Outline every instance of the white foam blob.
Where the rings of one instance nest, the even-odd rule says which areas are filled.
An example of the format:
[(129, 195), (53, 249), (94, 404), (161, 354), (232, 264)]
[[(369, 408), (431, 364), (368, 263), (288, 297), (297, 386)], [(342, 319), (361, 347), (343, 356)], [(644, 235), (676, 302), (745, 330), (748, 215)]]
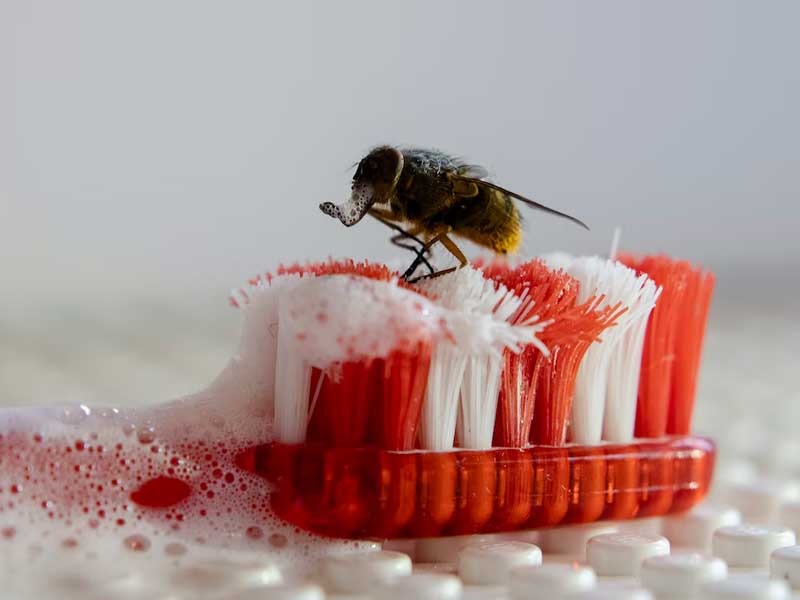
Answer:
[(90, 598), (106, 589), (119, 598), (148, 596), (147, 589), (188, 591), (200, 579), (243, 589), (303, 575), (323, 556), (378, 550), (377, 543), (325, 539), (297, 529), (274, 516), (269, 505), (270, 483), (240, 466), (243, 451), (271, 440), (274, 373), (268, 362), (275, 359), (276, 323), (281, 296), (307, 282), (299, 277), (284, 277), (254, 292), (244, 308), (244, 324), (240, 347), (228, 366), (205, 391), (150, 408), (134, 410), (73, 406), (50, 408), (15, 408), (0, 410), (0, 578), (9, 597)]

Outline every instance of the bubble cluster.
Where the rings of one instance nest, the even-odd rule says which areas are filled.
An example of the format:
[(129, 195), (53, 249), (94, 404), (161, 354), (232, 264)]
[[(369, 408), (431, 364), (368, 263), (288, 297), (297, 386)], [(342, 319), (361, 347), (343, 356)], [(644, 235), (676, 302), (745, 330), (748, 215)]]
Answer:
[[(252, 448), (273, 440), (277, 305), (279, 297), (266, 287), (243, 308), (244, 320), (239, 350), (221, 374), (202, 392), (146, 409), (93, 408), (82, 404), (58, 407), (0, 409), (0, 576), (23, 597), (51, 597), (49, 592), (31, 588), (45, 580), (67, 582), (51, 596), (62, 598), (66, 584), (79, 598), (87, 585), (110, 584), (117, 595), (120, 585), (141, 598), (157, 578), (149, 570), (230, 556), (245, 556), (248, 563), (265, 561), (285, 573), (301, 573), (314, 567), (315, 559), (331, 553), (361, 551), (378, 545), (320, 538), (277, 519), (270, 506), (270, 483), (252, 470)], [(412, 307), (413, 320), (424, 320), (419, 309)], [(297, 285), (300, 279), (286, 276), (287, 285)], [(54, 573), (41, 579), (36, 573)]]
[[(40, 580), (36, 569), (47, 571), (55, 552), (65, 562), (75, 561), (77, 571), (62, 574), (78, 596), (100, 575), (86, 575), (94, 561), (110, 561), (121, 577), (140, 577), (138, 562), (131, 562), (132, 556), (149, 557), (147, 564), (181, 565), (207, 552), (240, 553), (265, 560), (289, 572), (301, 572), (311, 567), (315, 558), (333, 552), (348, 552), (356, 547), (350, 542), (332, 542), (298, 530), (276, 518), (269, 505), (270, 483), (247, 468), (246, 451), (271, 439), (271, 427), (261, 407), (250, 398), (240, 377), (222, 377), (211, 390), (145, 411), (96, 410), (83, 406), (54, 409), (8, 409), (0, 412), (0, 548), (7, 559), (0, 566), (0, 578), (17, 572), (13, 579), (22, 591)], [(40, 597), (50, 597), (37, 588)]]

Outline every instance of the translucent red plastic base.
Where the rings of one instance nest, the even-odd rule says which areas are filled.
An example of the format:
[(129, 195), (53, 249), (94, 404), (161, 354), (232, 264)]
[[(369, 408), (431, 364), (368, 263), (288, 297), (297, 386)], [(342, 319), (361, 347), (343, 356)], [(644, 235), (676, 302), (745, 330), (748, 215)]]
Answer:
[(626, 445), (535, 447), (522, 449), (460, 450), (448, 452), (394, 452), (372, 448), (335, 448), (318, 445), (287, 445), (275, 443), (256, 448), (247, 461), (256, 471), (276, 485), (271, 497), (272, 508), (278, 515), (299, 528), (338, 538), (394, 538), (487, 533), (528, 529), (608, 519), (630, 519), (685, 511), (705, 497), (710, 484), (715, 454), (714, 442), (696, 436), (639, 441)]

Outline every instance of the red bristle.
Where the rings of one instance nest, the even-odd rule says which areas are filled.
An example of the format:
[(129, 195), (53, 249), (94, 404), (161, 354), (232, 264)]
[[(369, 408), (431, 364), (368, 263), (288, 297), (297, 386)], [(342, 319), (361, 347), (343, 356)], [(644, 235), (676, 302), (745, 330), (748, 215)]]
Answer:
[(687, 433), (690, 427), (700, 356), (714, 280), (711, 274), (695, 269), (687, 261), (677, 261), (665, 256), (647, 256), (640, 258), (624, 255), (619, 260), (652, 278), (663, 291), (649, 319), (643, 354), (635, 432), (638, 437), (659, 437), (669, 433)]
[(518, 354), (505, 350), (504, 360), (493, 440), (495, 446), (520, 448), (525, 446), (529, 437), (535, 402), (536, 383), (543, 363), (541, 352), (531, 345)]
[[(495, 256), (490, 258), (478, 257), (471, 261), (471, 266), (482, 271), (487, 278), (497, 281), (506, 276), (515, 269), (505, 258)], [(542, 262), (535, 259), (529, 262)]]
[(352, 274), (386, 282), (398, 276), (385, 265), (366, 261), (357, 262), (351, 259), (337, 260), (329, 259), (329, 261), (303, 264), (297, 263), (288, 266), (280, 265), (276, 271), (277, 275), (297, 274), (299, 275), (312, 274), (316, 276)]
[[(537, 380), (546, 359), (537, 348), (530, 346), (517, 355), (506, 350), (495, 430), (495, 445), (521, 448), (528, 442), (533, 417)], [(542, 321), (554, 319), (575, 308), (579, 282), (562, 271), (551, 271), (541, 260), (532, 260), (511, 270), (505, 262), (495, 261), (482, 268), (485, 276), (506, 287), (518, 296), (526, 298), (525, 307), (533, 306), (534, 311)], [(539, 337), (549, 347), (558, 341), (559, 331), (557, 326), (555, 337), (547, 328)], [(520, 313), (518, 320), (527, 316)]]
[(619, 306), (597, 309), (599, 299), (593, 297), (578, 307), (582, 312), (573, 318), (563, 321), (563, 342), (557, 339), (550, 345), (551, 355), (549, 359), (544, 359), (543, 367), (538, 380), (531, 440), (532, 444), (561, 445), (565, 443), (569, 415), (571, 410), (576, 378), (581, 361), (591, 344), (596, 342), (602, 331), (614, 324), (622, 311)]
[(578, 281), (564, 272), (551, 270), (540, 260), (533, 260), (512, 269), (498, 260), (483, 267), (484, 274), (489, 278), (504, 285), (517, 295), (527, 300), (517, 319), (523, 320), (531, 310), (543, 321), (554, 321), (538, 336), (551, 351), (549, 359), (534, 347), (526, 347), (521, 354), (506, 352), (495, 432), (495, 445), (521, 448), (530, 440), (535, 443), (550, 445), (563, 444), (578, 366), (583, 355), (602, 330), (611, 325), (616, 317), (615, 309), (596, 310), (597, 300), (593, 298), (581, 305), (575, 305), (579, 287)]
[(667, 433), (672, 434), (688, 434), (690, 429), (703, 344), (714, 285), (714, 276), (709, 272), (693, 269), (686, 263), (689, 270), (687, 274), (687, 284), (681, 307), (681, 314), (679, 318), (681, 325), (676, 341), (675, 358)]
[(310, 406), (315, 403), (312, 409), (307, 436), (309, 441), (321, 442), (331, 446), (347, 447), (364, 445), (371, 440), (369, 415), (371, 402), (375, 401), (379, 392), (376, 361), (345, 362), (335, 366), (326, 372), (316, 369), (312, 373)]
[(304, 264), (296, 263), (288, 266), (280, 265), (277, 270), (276, 275), (283, 275), (296, 274), (301, 275), (312, 274), (316, 276), (335, 275), (355, 275), (381, 281), (388, 281), (395, 280), (400, 287), (413, 290), (418, 293), (422, 293), (401, 278), (399, 273), (391, 270), (388, 266), (380, 263), (372, 263), (366, 260), (357, 262), (352, 259), (336, 260), (330, 259), (325, 262), (308, 263)]
[[(310, 404), (313, 408), (308, 429), (308, 441), (318, 441), (335, 446), (356, 446), (375, 442), (382, 448), (392, 450), (410, 450), (414, 447), (430, 361), (431, 347), (429, 339), (405, 343), (386, 358), (369, 358), (335, 364), (324, 376), (317, 392), (321, 372), (315, 369), (310, 389)], [(398, 285), (419, 293), (385, 265), (366, 261), (356, 262), (350, 259), (335, 261), (331, 259), (325, 262), (279, 266), (277, 275), (299, 274), (328, 275), (353, 275), (386, 282), (395, 281)]]
[(326, 373), (316, 369), (312, 375), (311, 390), (311, 404), (316, 399), (308, 429), (308, 441), (321, 442), (329, 446), (348, 447), (377, 443), (379, 447), (389, 450), (409, 450), (414, 448), (430, 362), (431, 344), (425, 339), (409, 347), (399, 348), (387, 357), (341, 363)]
[(679, 322), (682, 276), (674, 268), (674, 262), (667, 257), (653, 256), (637, 260), (627, 256), (621, 256), (621, 262), (646, 274), (654, 280), (663, 290), (649, 318), (644, 344), (640, 377), (635, 429), (635, 436), (652, 438), (664, 436), (666, 432), (672, 376), (674, 361), (675, 337)]
[(398, 350), (381, 360), (380, 385), (382, 394), (380, 428), (377, 434), (377, 440), (380, 447), (389, 450), (411, 450), (415, 446), (422, 404), (425, 392), (432, 351), (431, 343), (427, 340), (421, 340), (411, 348)]

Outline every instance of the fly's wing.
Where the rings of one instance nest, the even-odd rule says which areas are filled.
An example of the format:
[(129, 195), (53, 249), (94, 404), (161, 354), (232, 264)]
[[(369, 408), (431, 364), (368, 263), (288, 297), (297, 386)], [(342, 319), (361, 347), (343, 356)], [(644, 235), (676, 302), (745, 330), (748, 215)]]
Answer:
[(461, 166), (456, 170), (459, 177), (467, 179), (472, 179), (483, 180), (489, 176), (488, 170), (479, 165), (474, 165), (466, 164)]
[[(453, 177), (454, 188), (466, 190), (475, 190), (475, 194), (464, 193), (459, 195), (465, 196), (476, 195), (478, 188), (489, 188), (497, 191), (505, 195), (516, 199), (531, 207), (556, 216), (562, 217), (588, 230), (590, 229), (586, 224), (577, 218), (549, 207), (492, 183), (471, 175), (471, 171), (462, 174), (459, 168), (459, 174)], [(479, 173), (486, 173), (485, 168), (469, 166), (465, 169), (477, 169)]]

